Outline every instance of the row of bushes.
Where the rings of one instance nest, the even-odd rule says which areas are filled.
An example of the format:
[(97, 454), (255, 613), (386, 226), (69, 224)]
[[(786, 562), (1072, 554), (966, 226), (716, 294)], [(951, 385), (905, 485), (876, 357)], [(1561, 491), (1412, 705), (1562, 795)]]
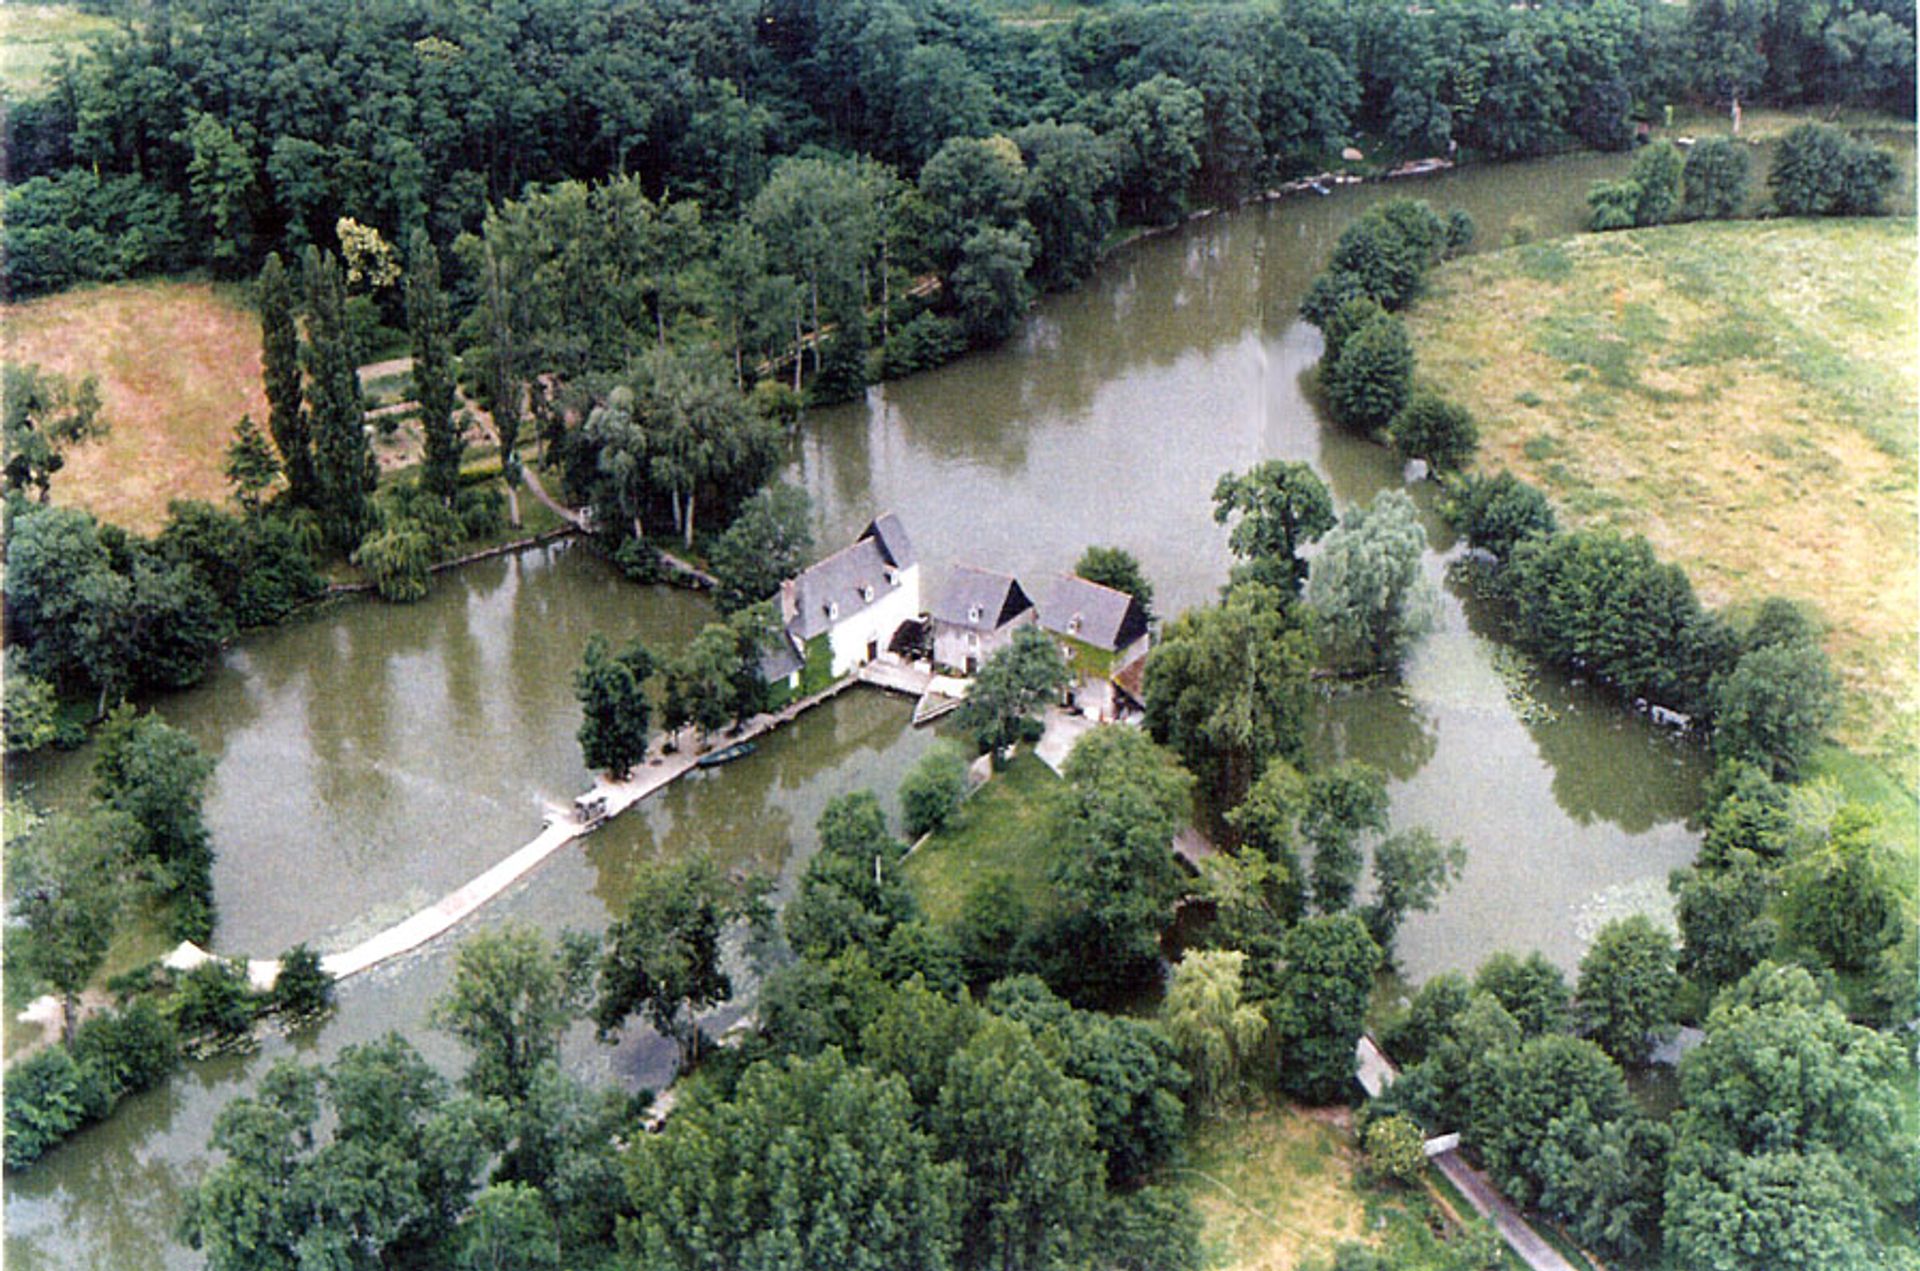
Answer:
[(249, 1040), (256, 1017), (271, 1012), (292, 1023), (307, 1022), (328, 1010), (333, 992), (331, 977), (321, 968), (319, 956), (303, 945), (287, 952), (274, 990), (263, 994), (252, 989), (242, 965), (214, 959), (179, 977), (152, 965), (117, 981), (117, 987), (139, 991), (118, 1010), (95, 1015), (78, 1026), (70, 1043), (56, 1042), (7, 1068), (4, 1098), (4, 1164), (10, 1170), (28, 1165), (75, 1132), (108, 1116), (122, 1099), (155, 1087), (178, 1069), (185, 1057), (230, 1049)]
[(1477, 426), (1465, 408), (1414, 386), (1415, 354), (1404, 323), (1395, 314), (1421, 293), (1428, 273), (1442, 260), (1467, 248), (1476, 233), (1471, 217), (1457, 208), (1443, 219), (1424, 201), (1394, 198), (1369, 210), (1344, 230), (1326, 269), (1316, 278), (1302, 304), (1302, 314), (1322, 330), (1325, 344), (1318, 377), (1329, 409), (1342, 424), (1386, 437), (1407, 458), (1424, 460), (1436, 472), (1457, 469), (1471, 458), (1478, 444)]
[[(1730, 137), (1702, 140), (1683, 155), (1673, 143), (1664, 140), (1647, 147), (1637, 157), (1627, 178), (1595, 183), (1589, 194), (1590, 229), (1602, 231), (1651, 226), (1675, 220), (1730, 219), (1742, 216), (1748, 204), (1751, 181), (1750, 149)], [(1809, 123), (1794, 128), (1781, 140), (1768, 182), (1774, 211), (1787, 216), (1856, 216), (1881, 214), (1897, 170), (1891, 153), (1828, 125)]]
[(1450, 519), (1497, 563), (1492, 589), (1509, 604), (1512, 628), (1520, 643), (1551, 662), (1592, 676), (1628, 700), (1678, 711), (1700, 726), (1712, 726), (1716, 752), (1790, 776), (1805, 761), (1837, 710), (1837, 683), (1819, 642), (1819, 627), (1801, 608), (1783, 599), (1769, 599), (1743, 624), (1702, 606), (1682, 568), (1658, 560), (1647, 541), (1606, 530), (1560, 531), (1544, 494), (1504, 472), (1494, 477), (1471, 476), (1454, 482), (1447, 506)]

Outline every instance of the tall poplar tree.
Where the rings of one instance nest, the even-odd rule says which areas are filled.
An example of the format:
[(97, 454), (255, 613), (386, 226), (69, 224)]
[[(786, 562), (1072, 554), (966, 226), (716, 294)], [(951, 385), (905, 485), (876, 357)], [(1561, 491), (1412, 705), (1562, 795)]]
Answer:
[(347, 326), (345, 289), (339, 262), (333, 255), (309, 248), (305, 261), (308, 311), (308, 338), (304, 349), (317, 507), (330, 545), (349, 552), (363, 536), (371, 517), (370, 497), (377, 480), (377, 469), (365, 432), (363, 407), (352, 338)]
[(425, 443), (422, 485), (450, 506), (456, 497), (463, 442), (455, 415), (457, 395), (452, 358), (449, 308), (441, 286), (439, 257), (425, 230), (416, 230), (411, 241), (406, 290), (406, 308), (413, 354), (413, 377)]
[(258, 279), (257, 298), (262, 324), (262, 353), (265, 393), (270, 407), (269, 428), (289, 482), (289, 496), (295, 503), (312, 506), (315, 498), (315, 481), (308, 420), (302, 405), (302, 373), (292, 285), (278, 253), (268, 255)]

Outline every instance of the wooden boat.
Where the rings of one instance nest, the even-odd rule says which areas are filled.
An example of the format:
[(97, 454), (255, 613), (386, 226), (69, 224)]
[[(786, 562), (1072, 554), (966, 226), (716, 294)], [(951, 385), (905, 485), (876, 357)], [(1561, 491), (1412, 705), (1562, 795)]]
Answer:
[(752, 754), (757, 748), (756, 743), (749, 741), (744, 741), (701, 756), (696, 762), (696, 766), (703, 768), (715, 767)]

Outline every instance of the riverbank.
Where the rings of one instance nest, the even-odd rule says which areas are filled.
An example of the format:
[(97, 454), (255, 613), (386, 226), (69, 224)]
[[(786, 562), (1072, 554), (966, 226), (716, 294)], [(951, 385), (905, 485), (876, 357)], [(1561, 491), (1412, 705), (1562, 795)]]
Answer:
[(1710, 605), (1750, 606), (1773, 594), (1813, 603), (1828, 628), (1827, 646), (1846, 687), (1840, 741), (1891, 767), (1911, 787), (1917, 779), (1915, 698), (1920, 692), (1920, 562), (1912, 535), (1917, 506), (1912, 421), (1920, 407), (1912, 218), (1878, 220), (1722, 222), (1568, 238), (1463, 259), (1443, 266), (1409, 317), (1423, 379), (1473, 411), (1480, 429), (1479, 471), (1510, 469), (1547, 491), (1567, 522), (1646, 535), (1661, 557), (1683, 566)]

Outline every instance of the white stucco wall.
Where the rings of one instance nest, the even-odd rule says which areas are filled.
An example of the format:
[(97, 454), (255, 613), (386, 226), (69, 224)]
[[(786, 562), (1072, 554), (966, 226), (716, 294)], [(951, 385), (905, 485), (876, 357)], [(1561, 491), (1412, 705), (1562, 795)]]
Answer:
[(1037, 617), (1033, 610), (1026, 610), (1007, 626), (996, 631), (979, 632), (965, 626), (935, 623), (934, 656), (937, 664), (963, 670), (970, 655), (982, 664), (995, 653), (1011, 644), (1013, 632), (1021, 626), (1036, 625)]
[(869, 642), (876, 642), (880, 652), (884, 652), (895, 631), (902, 623), (917, 617), (921, 613), (919, 565), (914, 564), (901, 572), (899, 586), (853, 614), (845, 615), (830, 628), (829, 636), (832, 653), (832, 673), (836, 678), (848, 673), (866, 661)]

